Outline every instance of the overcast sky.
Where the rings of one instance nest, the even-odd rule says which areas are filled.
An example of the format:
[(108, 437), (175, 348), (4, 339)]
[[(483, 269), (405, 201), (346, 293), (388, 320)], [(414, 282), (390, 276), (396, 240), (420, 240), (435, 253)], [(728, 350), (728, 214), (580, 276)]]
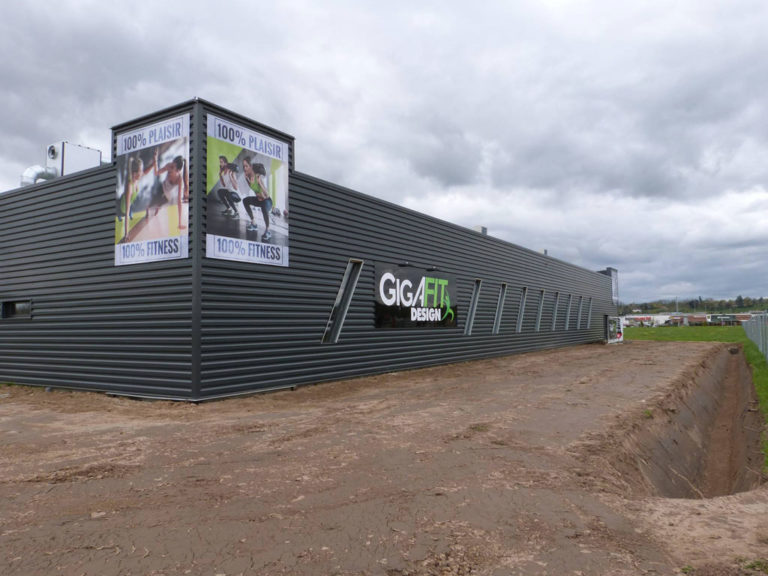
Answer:
[(296, 170), (466, 226), (486, 225), (489, 234), (594, 270), (612, 266), (619, 270), (621, 300), (639, 302), (662, 298), (768, 296), (768, 188), (768, 3), (763, 0), (525, 1), (356, 1), (280, 0), (276, 2), (137, 1), (122, 3), (58, 0), (54, 2), (5, 2), (0, 18), (0, 191), (17, 187), (25, 167), (44, 163), (46, 145), (61, 140), (101, 149), (109, 160), (111, 126), (199, 96), (296, 137)]

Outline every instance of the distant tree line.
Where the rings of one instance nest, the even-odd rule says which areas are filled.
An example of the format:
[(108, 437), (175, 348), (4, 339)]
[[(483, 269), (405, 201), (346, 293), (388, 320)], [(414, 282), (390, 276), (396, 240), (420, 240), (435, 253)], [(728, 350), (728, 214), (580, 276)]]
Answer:
[(768, 299), (762, 297), (756, 298), (739, 296), (734, 299), (720, 300), (698, 297), (698, 299), (676, 300), (659, 300), (651, 302), (619, 304), (619, 313), (623, 315), (637, 313), (633, 311), (640, 310), (642, 314), (673, 313), (677, 310), (681, 313), (735, 313), (759, 310), (765, 310), (768, 303)]

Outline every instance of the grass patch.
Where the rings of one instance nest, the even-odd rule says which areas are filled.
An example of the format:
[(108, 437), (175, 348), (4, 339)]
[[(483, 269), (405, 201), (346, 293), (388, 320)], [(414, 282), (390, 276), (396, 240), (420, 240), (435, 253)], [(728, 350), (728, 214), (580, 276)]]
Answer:
[(757, 560), (753, 561), (746, 564), (744, 567), (750, 570), (756, 571), (760, 573), (768, 574), (768, 560), (762, 559)]
[[(682, 327), (662, 327), (656, 328), (634, 327), (627, 327), (624, 331), (624, 339), (629, 340), (677, 341), (697, 341), (730, 342), (742, 344), (746, 359), (752, 370), (753, 381), (759, 401), (759, 405), (764, 421), (768, 422), (768, 363), (755, 344), (748, 338), (744, 329), (740, 326), (686, 326)], [(764, 468), (768, 469), (768, 438), (763, 437)]]
[(624, 332), (625, 339), (632, 340), (675, 341), (707, 341), (730, 342), (751, 342), (747, 337), (746, 333), (741, 326), (684, 326), (682, 327), (661, 327), (657, 328), (635, 327), (625, 327)]

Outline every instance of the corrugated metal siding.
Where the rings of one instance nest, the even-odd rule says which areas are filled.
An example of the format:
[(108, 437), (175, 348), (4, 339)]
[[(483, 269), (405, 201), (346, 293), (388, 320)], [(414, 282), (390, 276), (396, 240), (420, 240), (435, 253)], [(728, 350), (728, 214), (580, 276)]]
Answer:
[(57, 179), (50, 182), (0, 194), (0, 301), (32, 300), (33, 317), (0, 320), (0, 380), (24, 384), (88, 389), (140, 395), (191, 398), (190, 377), (191, 347), (191, 259), (114, 267), (114, 228), (116, 175), (114, 165)]
[[(604, 336), (603, 315), (614, 314), (610, 278), (548, 257), (295, 172), (290, 184), (290, 269), (204, 259), (202, 279), (202, 398), (352, 376), (601, 340)], [(394, 265), (406, 261), (419, 268), (437, 267), (440, 271), (455, 275), (458, 283), (458, 326), (452, 329), (390, 330), (374, 328), (374, 290), (376, 262)], [(321, 339), (349, 258), (365, 260), (363, 268), (338, 344), (322, 344)], [(550, 331), (554, 291), (564, 294), (574, 294), (569, 331), (564, 330), (566, 301), (562, 298), (558, 331)], [(592, 328), (576, 330), (577, 296), (594, 298)], [(464, 335), (464, 326), (475, 279), (483, 280), (471, 337)], [(508, 284), (500, 334), (492, 335), (501, 282)], [(515, 333), (520, 294), (524, 286), (529, 287), (522, 332)], [(547, 290), (540, 332), (534, 331), (540, 289)]]

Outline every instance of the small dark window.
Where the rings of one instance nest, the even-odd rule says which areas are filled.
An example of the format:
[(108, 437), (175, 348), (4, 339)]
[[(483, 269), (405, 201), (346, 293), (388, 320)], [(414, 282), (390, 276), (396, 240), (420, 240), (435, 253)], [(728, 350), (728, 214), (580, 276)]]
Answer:
[(579, 296), (578, 304), (577, 321), (577, 330), (581, 329), (581, 325), (583, 308), (583, 296)]
[(555, 292), (554, 296), (553, 313), (552, 320), (551, 331), (555, 331), (556, 329), (557, 318), (558, 310), (560, 299), (560, 292)]
[(330, 315), (322, 338), (322, 343), (337, 343), (339, 339), (342, 327), (348, 311), (363, 265), (363, 260), (349, 260)]
[(539, 301), (536, 319), (535, 329), (536, 333), (540, 331), (541, 321), (543, 312), (544, 302), (546, 292), (542, 289), (539, 294)]
[(467, 317), (464, 334), (467, 335), (471, 335), (477, 306), (479, 298), (482, 280), (476, 279), (474, 283), (474, 286)]
[(30, 318), (32, 313), (32, 308), (31, 301), (27, 300), (23, 300), (21, 301), (3, 301), (0, 314), (0, 318), (4, 319), (17, 318)]
[(527, 299), (528, 287), (523, 287), (521, 293), (517, 319), (516, 326), (516, 332), (518, 333), (522, 332), (523, 322), (526, 304)]
[(499, 334), (506, 293), (507, 289), (507, 283), (502, 283), (500, 287), (499, 295), (498, 299), (495, 319), (492, 334)]

